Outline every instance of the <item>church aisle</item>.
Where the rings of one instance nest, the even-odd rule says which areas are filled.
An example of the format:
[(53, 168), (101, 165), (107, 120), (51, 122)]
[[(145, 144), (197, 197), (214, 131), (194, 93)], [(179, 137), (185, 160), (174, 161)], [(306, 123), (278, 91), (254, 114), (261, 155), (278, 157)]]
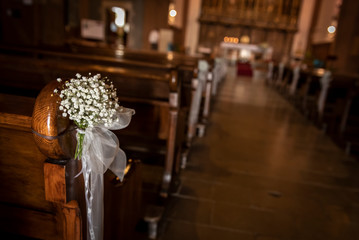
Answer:
[(221, 88), (213, 109), (205, 137), (194, 141), (187, 167), (181, 174), (181, 185), (177, 193), (171, 198), (160, 234), (160, 240), (196, 240), (228, 239), (245, 240), (290, 240), (301, 239), (306, 240), (359, 239), (359, 168), (357, 162), (345, 156), (344, 152), (334, 145), (328, 137), (324, 135), (308, 121), (284, 99), (260, 80), (254, 80), (229, 73)]

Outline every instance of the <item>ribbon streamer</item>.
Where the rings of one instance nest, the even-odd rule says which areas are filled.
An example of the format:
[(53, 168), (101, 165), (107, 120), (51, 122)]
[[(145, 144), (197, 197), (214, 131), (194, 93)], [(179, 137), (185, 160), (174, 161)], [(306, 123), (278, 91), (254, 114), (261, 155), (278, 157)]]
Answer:
[(104, 208), (103, 198), (104, 196), (104, 189), (103, 174), (109, 169), (122, 181), (124, 176), (124, 172), (126, 167), (126, 154), (119, 148), (119, 141), (115, 134), (109, 130), (117, 130), (122, 129), (128, 126), (135, 111), (132, 109), (122, 108), (113, 116), (119, 120), (115, 121), (113, 125), (106, 127), (103, 125), (99, 125), (85, 130), (85, 135), (83, 143), (82, 158), (82, 170), (85, 186), (85, 196), (87, 207), (87, 227), (88, 225), (87, 239), (95, 240), (99, 240), (103, 239), (103, 230)]
[[(198, 121), (199, 114), (200, 108), (201, 98), (204, 88), (206, 80), (206, 76), (208, 72), (209, 66), (207, 62), (203, 60), (200, 60), (198, 66), (199, 71), (198, 73), (197, 84), (195, 92), (192, 99), (189, 116), (188, 121), (189, 126), (194, 126)], [(196, 129), (192, 129), (192, 131), (190, 132), (188, 137), (191, 138), (193, 137), (195, 130)]]
[(320, 80), (321, 88), (317, 103), (318, 105), (318, 113), (321, 118), (324, 110), (326, 97), (327, 97), (327, 93), (330, 86), (330, 82), (332, 81), (331, 75), (332, 75), (330, 71), (326, 71)]
[(293, 71), (293, 75), (292, 82), (290, 86), (289, 91), (290, 95), (294, 95), (295, 93), (295, 91), (297, 87), (300, 75), (300, 67), (299, 65), (295, 67)]

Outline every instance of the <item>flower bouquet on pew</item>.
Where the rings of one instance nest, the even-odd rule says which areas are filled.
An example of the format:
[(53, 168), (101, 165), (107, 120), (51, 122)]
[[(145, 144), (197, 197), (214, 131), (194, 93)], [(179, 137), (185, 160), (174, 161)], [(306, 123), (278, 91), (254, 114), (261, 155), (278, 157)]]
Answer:
[[(116, 89), (111, 81), (106, 78), (101, 78), (100, 74), (84, 76), (76, 73), (76, 78), (63, 82), (61, 89), (55, 89), (54, 93), (59, 94), (61, 100), (59, 108), (63, 117), (67, 117), (74, 122), (77, 127), (77, 135), (76, 133), (77, 144), (74, 158), (82, 161), (82, 168), (81, 172), (84, 176), (85, 190), (85, 195), (87, 206), (88, 230), (88, 239), (103, 239), (103, 175), (108, 168), (122, 181), (126, 165), (126, 155), (119, 147), (119, 140), (111, 130), (118, 130), (127, 127), (131, 120), (134, 110), (123, 107), (119, 105)], [(57, 81), (62, 82), (62, 79), (58, 78)]]

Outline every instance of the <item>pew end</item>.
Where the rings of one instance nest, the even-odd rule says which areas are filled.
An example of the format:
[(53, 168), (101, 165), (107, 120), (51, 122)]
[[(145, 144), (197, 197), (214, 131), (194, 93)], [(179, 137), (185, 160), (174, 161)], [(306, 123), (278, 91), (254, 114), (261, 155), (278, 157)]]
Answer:
[[(35, 104), (35, 98), (4, 94), (0, 94), (0, 163), (2, 167), (0, 171), (0, 229), (0, 233), (9, 239), (86, 239), (86, 221), (83, 179), (82, 176), (75, 178), (82, 168), (79, 161), (71, 159), (53, 159), (46, 156), (40, 151), (35, 143), (31, 129), (32, 111)], [(135, 229), (143, 214), (141, 188), (142, 180), (141, 165), (138, 160), (129, 160), (124, 179), (121, 183), (109, 170), (105, 174), (105, 239), (117, 239), (121, 238), (132, 239), (137, 233)]]

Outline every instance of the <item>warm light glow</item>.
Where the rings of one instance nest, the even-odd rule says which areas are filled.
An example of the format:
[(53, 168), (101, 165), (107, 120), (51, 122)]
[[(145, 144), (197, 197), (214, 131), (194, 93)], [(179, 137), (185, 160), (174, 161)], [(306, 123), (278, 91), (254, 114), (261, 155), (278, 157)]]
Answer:
[(177, 14), (177, 10), (176, 12), (174, 3), (170, 3), (169, 5), (168, 20), (169, 25), (174, 25), (175, 21), (175, 17)]
[(250, 40), (249, 36), (245, 35), (241, 37), (240, 40), (241, 43), (249, 43), (250, 41)]
[(115, 51), (116, 56), (120, 58), (122, 58), (122, 57), (124, 54), (124, 46), (123, 45), (119, 45)]
[(224, 37), (224, 42), (229, 43), (236, 43), (236, 45), (239, 41), (239, 39), (234, 37), (226, 37), (228, 36)]
[(117, 7), (112, 7), (112, 11), (116, 14), (115, 23), (118, 27), (124, 27), (125, 23), (125, 13), (124, 9)]
[(325, 73), (325, 69), (324, 68), (320, 68), (316, 70), (317, 74), (320, 76), (321, 76)]
[(334, 33), (336, 30), (335, 26), (332, 25), (328, 27), (327, 30), (329, 33)]
[(167, 54), (167, 58), (169, 61), (173, 60), (173, 52), (168, 52)]
[(251, 52), (250, 51), (246, 49), (242, 49), (240, 52), (240, 58), (244, 60), (245, 58), (245, 60), (249, 60), (251, 56)]
[(170, 10), (169, 14), (171, 17), (175, 17), (177, 14), (176, 10), (172, 9), (173, 10)]
[(130, 26), (127, 22), (124, 26), (124, 31), (128, 33), (130, 30)]
[(119, 49), (115, 50), (115, 55), (118, 56), (123, 56), (124, 54), (124, 50), (122, 49)]

